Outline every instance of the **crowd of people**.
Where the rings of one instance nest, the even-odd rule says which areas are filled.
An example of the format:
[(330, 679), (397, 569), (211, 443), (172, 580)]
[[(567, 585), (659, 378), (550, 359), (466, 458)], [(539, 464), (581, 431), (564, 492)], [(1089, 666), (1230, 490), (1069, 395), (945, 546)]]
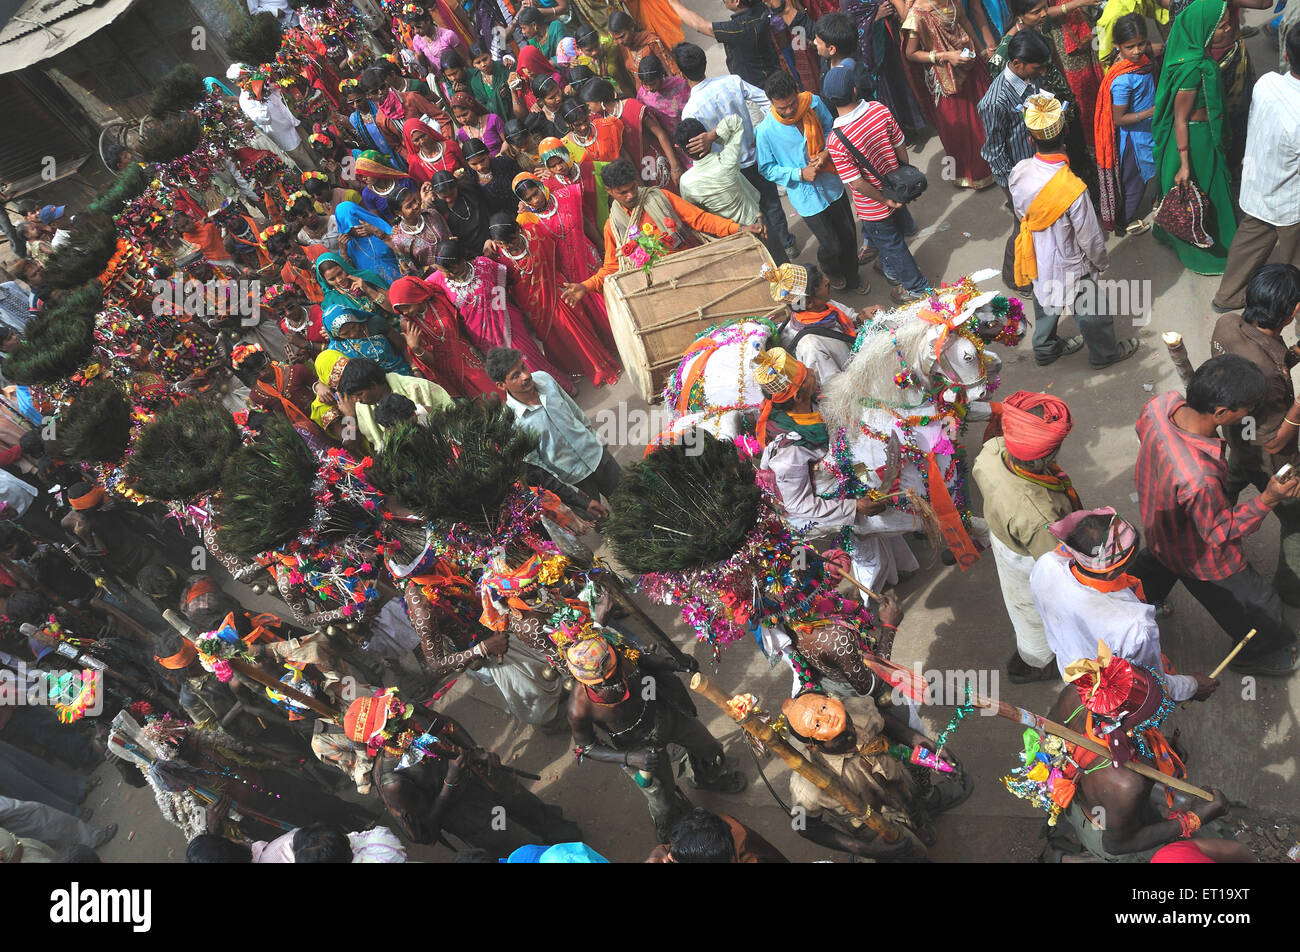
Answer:
[[(934, 817), (966, 800), (976, 780), (940, 736), (929, 737), (913, 704), (887, 703), (900, 684), (888, 653), (903, 612), (890, 588), (921, 567), (905, 539), (944, 520), (936, 485), (966, 465), (956, 447), (971, 397), (934, 397), (892, 337), (897, 390), (918, 389), (941, 410), (894, 421), (907, 433), (931, 428), (927, 506), (881, 456), (874, 486), (820, 472), (843, 452), (820, 402), (891, 309), (924, 308), (982, 359), (988, 301), (952, 287), (942, 303), (907, 246), (918, 227), (907, 206), (927, 185), (908, 153), (935, 133), (943, 143), (943, 176), (959, 188), (1001, 187), (1013, 219), (1001, 270), (1006, 289), (1032, 298), (1034, 358), (1043, 366), (1084, 348), (1098, 371), (1137, 352), (1089, 290), (1109, 265), (1105, 235), (1155, 232), (1193, 272), (1221, 275), (1211, 359), (1137, 419), (1139, 527), (1107, 507), (1088, 509), (1055, 458), (1073, 423), (1065, 400), (1020, 390), (997, 404), (971, 467), (983, 515), (954, 511), (938, 549), (991, 548), (1015, 638), (1011, 682), (1066, 681), (1050, 718), (1110, 746), (1106, 760), (1186, 777), (1177, 748), (1160, 732), (1176, 701), (1208, 701), (1218, 680), (1177, 670), (1161, 650), (1159, 622), (1179, 581), (1225, 631), (1225, 650), (1255, 631), (1229, 668), (1260, 677), (1293, 673), (1298, 649), (1281, 604), (1300, 604), (1299, 481), (1278, 469), (1296, 458), (1295, 347), (1281, 338), (1300, 310), (1297, 71), (1254, 78), (1237, 17), (1268, 0), (1065, 0), (843, 0), (725, 0), (730, 19), (711, 23), (677, 1), (383, 2), (383, 29), (370, 30), (343, 0), (248, 1), (253, 16), (227, 40), (234, 62), (221, 78), (181, 66), (161, 82), (139, 135), (109, 156), (116, 182), (86, 209), (30, 204), (8, 233), (17, 281), (0, 286), (0, 369), (9, 385), (0, 418), (0, 670), (51, 703), (0, 706), (0, 861), (87, 861), (118, 829), (92, 825), (83, 771), (107, 757), (186, 836), (188, 862), (404, 862), (409, 844), (447, 844), (462, 861), (601, 862), (601, 836), (527, 790), (524, 775), (478, 743), (438, 703), (459, 676), (491, 688), (519, 723), (573, 738), (576, 760), (616, 765), (645, 797), (658, 845), (647, 862), (785, 862), (785, 856), (739, 818), (694, 807), (681, 784), (733, 796), (748, 780), (702, 721), (680, 675), (696, 668), (582, 540), (601, 540), (698, 631), (743, 630), (795, 674), (780, 727), (804, 752), (789, 789), (807, 841), (856, 859), (915, 860), (935, 843)], [(624, 371), (604, 293), (610, 277), (738, 232), (762, 241), (778, 318), (754, 363), (761, 394), (736, 441), (693, 455), (681, 433), (625, 471), (575, 400), (581, 383), (609, 387)], [(1223, 827), (1224, 793), (1151, 807), (1152, 779), (1130, 770), (1093, 771), (1102, 754), (1045, 735), (1004, 783), (1075, 831), (1044, 855), (1119, 861), (1251, 861)], [(1242, 542), (1273, 511), (1283, 525), (1278, 572), (1271, 583), (1247, 564)], [(871, 264), (887, 285), (885, 308), (846, 306), (832, 296), (871, 293)], [(729, 73), (712, 77), (690, 32), (722, 44)], [(786, 207), (810, 228), (816, 264), (800, 265)], [(691, 479), (707, 502), (673, 513)], [(1285, 34), (1286, 61), (1300, 64), (1300, 29)], [(659, 544), (658, 512), (684, 541)], [(45, 681), (38, 668), (103, 676)], [(731, 592), (746, 565), (754, 602)]]

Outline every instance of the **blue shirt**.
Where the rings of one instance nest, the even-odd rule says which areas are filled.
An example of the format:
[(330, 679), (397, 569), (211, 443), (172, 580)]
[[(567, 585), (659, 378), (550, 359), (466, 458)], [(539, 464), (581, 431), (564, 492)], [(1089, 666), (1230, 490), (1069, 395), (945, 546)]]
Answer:
[[(843, 184), (833, 167), (820, 173), (811, 183), (804, 181), (800, 173), (810, 160), (801, 124), (786, 125), (780, 122), (770, 113), (755, 129), (759, 171), (767, 179), (786, 188), (788, 197), (795, 212), (804, 217), (819, 214), (844, 194)], [(819, 96), (813, 95), (812, 106), (822, 126), (825, 140), (829, 143), (834, 120)]]
[(562, 481), (575, 484), (591, 475), (603, 459), (604, 446), (580, 407), (562, 390), (552, 376), (544, 372), (533, 372), (532, 376), (541, 400), (540, 405), (527, 405), (507, 394), (507, 403), (514, 412), (519, 426), (535, 434), (540, 440), (539, 449), (527, 458), (549, 471)]
[[(1153, 107), (1155, 102), (1156, 84), (1153, 75), (1131, 72), (1120, 75), (1112, 81), (1111, 90), (1112, 103), (1126, 106), (1129, 112), (1136, 113)], [(1132, 144), (1134, 155), (1143, 181), (1153, 179), (1156, 174), (1153, 152), (1154, 143), (1151, 117), (1134, 126), (1119, 127), (1119, 151), (1121, 159), (1125, 150)]]

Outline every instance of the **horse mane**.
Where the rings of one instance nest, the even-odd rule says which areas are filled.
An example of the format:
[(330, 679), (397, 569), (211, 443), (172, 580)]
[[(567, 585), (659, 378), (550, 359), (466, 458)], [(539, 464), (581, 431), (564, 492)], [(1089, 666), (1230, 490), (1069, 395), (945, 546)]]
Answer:
[(918, 318), (915, 306), (876, 317), (859, 330), (859, 340), (846, 366), (825, 385), (819, 406), (824, 420), (832, 432), (849, 428), (860, 421), (864, 398), (870, 398), (887, 407), (904, 407), (918, 403), (922, 392), (916, 388), (900, 389), (894, 382), (895, 375), (902, 370), (896, 350), (901, 352), (910, 369), (928, 379), (928, 362), (922, 363), (928, 334), (935, 326)]

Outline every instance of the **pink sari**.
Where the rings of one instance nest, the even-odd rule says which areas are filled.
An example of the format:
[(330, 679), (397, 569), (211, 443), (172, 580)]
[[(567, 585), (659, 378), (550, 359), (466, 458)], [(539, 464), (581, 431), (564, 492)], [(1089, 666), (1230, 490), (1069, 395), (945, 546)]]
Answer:
[[(429, 284), (441, 288), (456, 305), (468, 339), (484, 354), (496, 347), (510, 347), (522, 353), (530, 371), (546, 371), (571, 395), (578, 393), (567, 373), (557, 368), (543, 354), (518, 308), (506, 292), (507, 268), (498, 262), (486, 257), (479, 257), (470, 262), (470, 273), (467, 283), (450, 282), (441, 271), (436, 271), (426, 279)], [(503, 306), (494, 306), (497, 302), (503, 302)]]
[[(567, 283), (580, 283), (597, 271), (602, 263), (601, 256), (586, 235), (584, 229), (584, 198), (581, 185), (576, 182), (559, 186), (548, 185), (553, 204), (541, 213), (535, 213), (540, 228), (554, 239), (558, 251), (556, 264), (561, 280)], [(616, 349), (603, 296), (599, 294), (586, 294), (583, 299), (580, 309), (590, 321), (600, 339), (613, 353)]]
[(648, 107), (665, 128), (668, 134), (672, 136), (682, 116), (683, 109), (690, 95), (690, 87), (684, 79), (676, 76), (667, 76), (658, 91), (652, 91), (644, 86), (639, 86), (636, 98)]

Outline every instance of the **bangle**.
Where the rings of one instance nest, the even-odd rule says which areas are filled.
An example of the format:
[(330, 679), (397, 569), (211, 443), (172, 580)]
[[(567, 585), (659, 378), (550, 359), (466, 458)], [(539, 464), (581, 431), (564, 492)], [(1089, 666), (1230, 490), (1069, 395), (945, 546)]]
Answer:
[(1180, 152), (1188, 152), (1190, 147), (1186, 146), (1178, 146), (1177, 149)]
[(932, 49), (929, 53), (929, 60), (932, 65), (936, 63), (936, 53)]
[(1300, 427), (1300, 422), (1294, 421), (1289, 418), (1289, 416), (1284, 416), (1284, 422), (1293, 426)]

